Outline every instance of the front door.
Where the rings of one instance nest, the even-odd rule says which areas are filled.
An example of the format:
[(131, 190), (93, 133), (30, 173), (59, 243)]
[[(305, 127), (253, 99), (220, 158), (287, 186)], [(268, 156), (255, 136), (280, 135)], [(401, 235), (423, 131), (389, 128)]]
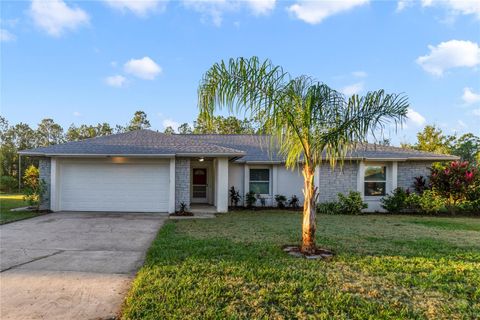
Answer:
[(207, 173), (207, 168), (194, 168), (192, 178), (192, 203), (208, 203), (207, 194), (207, 188), (208, 184)]

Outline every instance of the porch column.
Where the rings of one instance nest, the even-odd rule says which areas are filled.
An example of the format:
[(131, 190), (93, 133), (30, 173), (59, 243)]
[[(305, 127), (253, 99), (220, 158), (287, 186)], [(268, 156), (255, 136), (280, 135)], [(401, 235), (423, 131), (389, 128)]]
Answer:
[[(396, 189), (398, 185), (398, 162), (394, 161), (393, 163), (392, 161), (391, 172), (391, 190), (389, 191), (392, 191)], [(388, 175), (387, 178), (388, 180)]]
[(272, 179), (271, 177), (272, 190), (271, 205), (273, 206), (277, 206), (277, 204), (275, 200), (275, 195), (279, 194), (278, 193), (278, 166), (274, 164), (273, 166), (272, 164)]
[(215, 167), (216, 171), (215, 177), (216, 185), (215, 189), (216, 193), (215, 199), (216, 199), (217, 212), (228, 212), (228, 158), (217, 158), (216, 165)]
[(247, 205), (246, 200), (246, 195), (249, 191), (249, 166), (250, 165), (246, 164), (244, 166), (244, 193), (242, 197), (244, 205), (245, 206)]
[(365, 167), (365, 163), (362, 161), (360, 161), (358, 166), (357, 181), (357, 191), (360, 192), (362, 199), (364, 199), (364, 181)]
[(175, 158), (171, 158), (170, 160), (169, 171), (169, 182), (170, 180), (169, 189), (169, 202), (168, 213), (175, 213), (176, 201), (176, 184), (175, 175), (176, 163)]

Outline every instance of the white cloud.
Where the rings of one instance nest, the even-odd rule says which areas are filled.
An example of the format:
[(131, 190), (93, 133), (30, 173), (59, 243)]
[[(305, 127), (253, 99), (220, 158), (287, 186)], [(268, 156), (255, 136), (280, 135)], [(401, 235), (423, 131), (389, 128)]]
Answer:
[(396, 11), (399, 12), (403, 11), (406, 8), (412, 5), (413, 4), (413, 0), (400, 0), (397, 2), (397, 6)]
[(220, 26), (223, 21), (223, 15), (227, 12), (232, 12), (237, 11), (242, 8), (246, 7), (255, 15), (265, 15), (274, 10), (276, 4), (276, 0), (183, 0), (183, 5), (187, 8), (196, 11), (202, 15), (202, 21), (210, 20), (215, 26)]
[(13, 41), (17, 38), (12, 33), (5, 29), (0, 29), (0, 41), (2, 42), (6, 42)]
[(455, 17), (459, 15), (474, 15), (478, 19), (480, 19), (480, 2), (477, 0), (423, 0), (419, 1), (409, 0), (398, 0), (396, 12), (402, 12), (405, 8), (410, 7), (418, 3), (424, 8), (431, 7), (440, 7), (445, 9), (447, 13), (448, 17), (443, 21), (450, 22), (454, 21)]
[(429, 45), (430, 53), (424, 56), (417, 57), (416, 61), (424, 70), (436, 76), (442, 76), (445, 70), (458, 67), (474, 67), (480, 64), (480, 48), (478, 44), (470, 41), (454, 40), (449, 40), (451, 41), (443, 42), (436, 46)]
[(81, 113), (77, 111), (75, 111), (74, 113), (73, 111), (73, 116), (78, 117), (82, 116), (81, 115)]
[(421, 126), (425, 124), (426, 123), (426, 119), (419, 113), (411, 108), (409, 108), (407, 113), (407, 117), (411, 123), (412, 123), (417, 126)]
[(470, 88), (466, 87), (463, 91), (462, 100), (467, 104), (472, 104), (480, 101), (480, 94), (476, 93)]
[(153, 80), (156, 76), (162, 72), (161, 67), (157, 64), (149, 57), (146, 56), (140, 59), (132, 59), (125, 63), (124, 68), (125, 72), (133, 75), (139, 78), (147, 80)]
[(476, 0), (422, 0), (422, 6), (424, 7), (439, 6), (443, 7), (452, 15), (475, 15), (477, 19), (480, 19), (480, 1)]
[(321, 1), (316, 1), (300, 0), (294, 4), (288, 7), (288, 11), (295, 15), (298, 19), (302, 20), (307, 23), (312, 24), (317, 24), (321, 22), (328, 17), (333, 15), (353, 9), (355, 7), (364, 5), (370, 2), (367, 0), (352, 0), (330, 1), (323, 0)]
[(364, 83), (362, 82), (357, 82), (359, 83), (354, 83), (354, 84), (343, 87), (340, 91), (345, 95), (347, 96), (351, 96), (355, 94), (358, 94), (363, 91), (364, 87)]
[(120, 75), (114, 75), (105, 78), (105, 83), (110, 86), (115, 87), (122, 87), (126, 84), (127, 80), (124, 76)]
[(123, 12), (130, 11), (134, 14), (141, 17), (145, 17), (150, 12), (160, 12), (165, 10), (167, 2), (167, 0), (103, 0), (106, 4), (115, 9), (119, 10)]
[(476, 109), (475, 109), (472, 111), (473, 115), (478, 116), (480, 117), (480, 108)]
[(164, 129), (168, 127), (172, 127), (175, 131), (177, 130), (180, 124), (177, 122), (171, 119), (166, 119), (162, 121), (162, 126), (163, 124)]
[(64, 33), (66, 29), (75, 30), (81, 25), (88, 24), (89, 20), (88, 14), (83, 10), (77, 7), (70, 7), (62, 0), (50, 0), (46, 1), (40, 0), (32, 0), (30, 8), (30, 14), (33, 19), (35, 24), (44, 30), (50, 35), (55, 36), (59, 36)]
[(223, 18), (223, 14), (227, 11), (233, 11), (238, 9), (239, 5), (237, 2), (224, 0), (184, 0), (183, 3), (186, 8), (199, 12), (202, 16), (202, 21), (211, 20), (215, 26), (221, 26)]
[(246, 0), (247, 3), (254, 14), (259, 15), (267, 14), (272, 11), (275, 7), (276, 3), (276, 0)]
[(352, 74), (354, 77), (363, 78), (367, 77), (368, 76), (367, 72), (363, 71), (354, 71), (356, 72), (352, 72)]

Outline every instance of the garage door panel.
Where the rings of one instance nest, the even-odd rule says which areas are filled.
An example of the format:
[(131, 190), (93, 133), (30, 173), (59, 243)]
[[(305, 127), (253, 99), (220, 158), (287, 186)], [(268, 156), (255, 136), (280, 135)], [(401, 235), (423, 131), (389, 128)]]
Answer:
[(164, 212), (168, 211), (169, 187), (169, 167), (168, 163), (146, 164), (118, 164), (95, 162), (62, 163), (60, 171), (60, 209), (75, 211), (114, 211), (137, 212)]

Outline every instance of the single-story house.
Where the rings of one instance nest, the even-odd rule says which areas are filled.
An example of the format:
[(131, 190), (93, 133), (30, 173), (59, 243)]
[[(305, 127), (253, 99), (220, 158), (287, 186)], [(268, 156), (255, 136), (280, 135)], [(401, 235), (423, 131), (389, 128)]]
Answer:
[[(288, 197), (295, 195), (303, 202), (303, 178), (300, 171), (286, 169), (282, 158), (276, 151), (268, 135), (219, 135), (215, 134), (169, 135), (149, 130), (139, 130), (129, 132), (21, 151), (20, 155), (40, 157), (40, 177), (46, 182), (47, 188), (42, 207), (54, 211), (174, 212), (184, 203), (189, 207), (198, 204), (209, 204), (218, 212), (227, 212), (229, 204), (229, 190), (232, 186), (239, 191), (243, 201), (247, 192), (253, 191), (266, 199), (266, 205), (276, 205), (274, 197), (278, 193)], [(326, 161), (315, 172), (315, 180), (319, 193), (319, 201), (333, 200), (340, 192), (359, 191), (371, 210), (380, 210), (380, 198), (397, 187), (411, 188), (414, 176), (427, 175), (432, 162), (454, 160), (458, 157), (371, 144), (365, 144), (351, 152), (343, 165), (332, 170)]]

